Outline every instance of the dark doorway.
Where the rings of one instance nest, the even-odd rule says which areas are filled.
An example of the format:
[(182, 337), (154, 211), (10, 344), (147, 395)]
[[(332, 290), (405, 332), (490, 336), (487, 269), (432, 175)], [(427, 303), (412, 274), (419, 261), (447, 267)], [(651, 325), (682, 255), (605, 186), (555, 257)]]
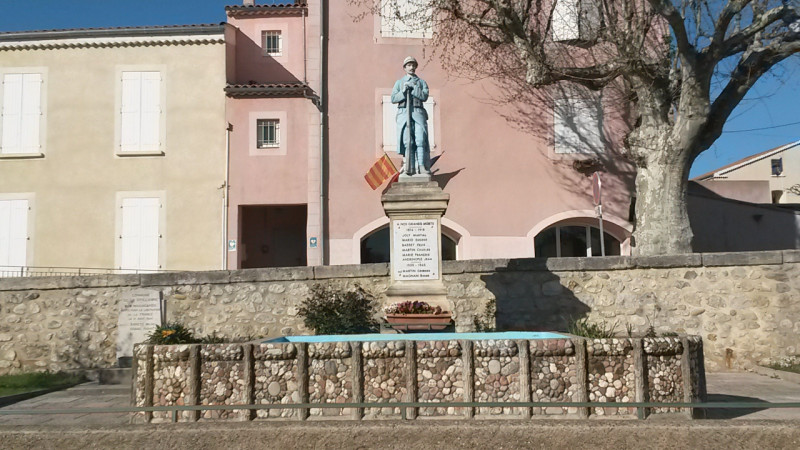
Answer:
[(292, 205), (270, 206), (259, 205), (257, 206), (243, 206), (239, 207), (240, 229), (240, 246), (241, 268), (285, 267), (293, 266), (307, 266), (306, 240), (307, 205)]

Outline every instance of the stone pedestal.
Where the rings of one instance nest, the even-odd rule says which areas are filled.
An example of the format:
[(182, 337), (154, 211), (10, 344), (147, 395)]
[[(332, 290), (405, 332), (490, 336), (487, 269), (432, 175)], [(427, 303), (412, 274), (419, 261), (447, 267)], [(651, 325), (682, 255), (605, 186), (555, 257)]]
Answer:
[(391, 281), (386, 293), (390, 304), (409, 300), (414, 301), (418, 300), (425, 301), (434, 306), (439, 306), (444, 310), (450, 310), (441, 271), (442, 264), (441, 253), (441, 218), (445, 213), (449, 200), (449, 194), (444, 193), (437, 183), (428, 178), (402, 177), (381, 197), (383, 208), (390, 220)]

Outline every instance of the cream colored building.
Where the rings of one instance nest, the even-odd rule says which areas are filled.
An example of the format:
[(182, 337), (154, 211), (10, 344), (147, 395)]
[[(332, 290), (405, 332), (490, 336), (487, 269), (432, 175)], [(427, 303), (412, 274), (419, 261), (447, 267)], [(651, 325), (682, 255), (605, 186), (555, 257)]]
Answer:
[[(800, 141), (795, 141), (745, 158), (715, 170), (694, 178), (706, 187), (725, 197), (756, 203), (791, 204), (800, 204)], [(753, 200), (754, 195), (759, 198)]]
[(225, 26), (219, 25), (179, 26), (5, 33), (0, 35), (0, 106), (0, 272), (29, 267), (110, 268), (128, 270), (201, 270), (222, 268), (225, 251), (223, 187), (226, 182), (226, 139), (225, 99), (226, 65)]

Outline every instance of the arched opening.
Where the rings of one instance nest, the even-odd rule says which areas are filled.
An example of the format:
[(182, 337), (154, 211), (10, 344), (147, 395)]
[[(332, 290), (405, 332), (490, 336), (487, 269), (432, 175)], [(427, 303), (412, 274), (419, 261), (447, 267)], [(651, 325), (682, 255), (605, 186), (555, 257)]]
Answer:
[[(381, 263), (390, 261), (390, 234), (389, 227), (385, 226), (366, 236), (361, 241), (360, 260), (362, 264), (369, 263)], [(456, 260), (457, 256), (457, 241), (442, 232), (441, 237), (441, 250), (442, 260)]]
[[(537, 234), (534, 239), (535, 257), (582, 257), (601, 256), (600, 229), (590, 225), (567, 223), (549, 227)], [(609, 233), (604, 232), (605, 256), (617, 256), (621, 254), (621, 242)]]

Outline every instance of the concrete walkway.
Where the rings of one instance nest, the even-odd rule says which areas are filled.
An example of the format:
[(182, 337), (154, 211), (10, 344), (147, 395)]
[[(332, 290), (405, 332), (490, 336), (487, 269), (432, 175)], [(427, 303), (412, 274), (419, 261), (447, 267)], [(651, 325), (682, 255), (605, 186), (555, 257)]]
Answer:
[[(753, 373), (712, 373), (707, 375), (707, 383), (709, 395), (708, 401), (717, 402), (738, 402), (757, 401), (780, 402), (800, 402), (800, 384), (798, 384)], [(96, 383), (87, 383), (62, 391), (55, 392), (7, 406), (2, 410), (34, 410), (121, 407), (130, 406), (130, 385), (100, 385)], [(105, 413), (93, 414), (79, 413), (77, 414), (0, 416), (0, 428), (10, 425), (79, 425), (116, 426), (130, 424), (130, 413)], [(758, 420), (767, 419), (790, 420), (800, 420), (800, 407), (791, 409), (761, 409), (709, 410), (708, 415), (710, 419)]]

